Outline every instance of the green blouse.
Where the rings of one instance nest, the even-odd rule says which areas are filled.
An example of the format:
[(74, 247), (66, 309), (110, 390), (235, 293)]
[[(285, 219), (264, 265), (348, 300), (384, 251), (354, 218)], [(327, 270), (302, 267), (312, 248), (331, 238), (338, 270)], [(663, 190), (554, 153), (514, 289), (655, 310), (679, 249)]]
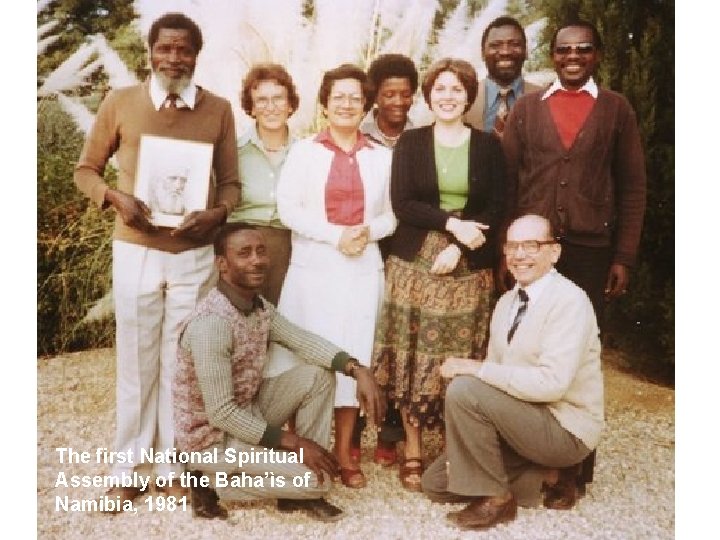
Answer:
[(456, 147), (444, 147), (435, 140), (434, 145), (435, 158), (440, 196), (440, 208), (444, 210), (459, 210), (466, 206), (468, 191), (468, 162), (470, 137), (464, 143)]

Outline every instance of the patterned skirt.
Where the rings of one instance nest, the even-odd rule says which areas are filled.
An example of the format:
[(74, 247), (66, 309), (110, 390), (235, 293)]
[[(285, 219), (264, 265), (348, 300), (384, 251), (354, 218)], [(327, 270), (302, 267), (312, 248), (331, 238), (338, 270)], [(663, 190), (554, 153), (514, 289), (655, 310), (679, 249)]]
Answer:
[(440, 276), (428, 273), (435, 258), (449, 243), (448, 236), (431, 230), (427, 236), (419, 253), (411, 263), (394, 256), (389, 256), (386, 267), (386, 284), (381, 314), (376, 328), (373, 355), (373, 370), (378, 383), (398, 407), (407, 409), (410, 423), (415, 426), (431, 428), (442, 427), (444, 398), (447, 381), (440, 376), (439, 368), (448, 356), (478, 358), (488, 332), (493, 286), (493, 275), (490, 269), (470, 270), (464, 255), (452, 273)]

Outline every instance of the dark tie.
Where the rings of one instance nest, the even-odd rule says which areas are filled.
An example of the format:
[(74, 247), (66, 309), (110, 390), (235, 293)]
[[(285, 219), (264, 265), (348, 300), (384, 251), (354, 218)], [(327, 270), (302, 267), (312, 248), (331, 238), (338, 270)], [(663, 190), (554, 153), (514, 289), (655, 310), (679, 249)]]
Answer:
[(174, 93), (170, 93), (167, 97), (165, 103), (165, 107), (168, 108), (177, 108), (177, 100), (179, 99), (179, 95)]
[(494, 127), (494, 131), (498, 136), (502, 137), (504, 130), (506, 120), (510, 110), (509, 103), (509, 97), (513, 94), (513, 90), (510, 88), (503, 88), (499, 90), (499, 95), (500, 101), (495, 119)]
[(521, 302), (518, 310), (516, 314), (513, 322), (508, 332), (507, 339), (509, 344), (520, 323), (524, 315), (527, 310), (529, 297), (524, 289), (520, 288), (518, 291), (518, 296)]

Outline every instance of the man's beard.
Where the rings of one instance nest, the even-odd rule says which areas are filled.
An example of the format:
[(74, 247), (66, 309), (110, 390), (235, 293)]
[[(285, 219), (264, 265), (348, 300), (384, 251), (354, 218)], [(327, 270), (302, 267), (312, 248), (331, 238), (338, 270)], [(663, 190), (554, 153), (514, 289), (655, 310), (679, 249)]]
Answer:
[(160, 85), (167, 93), (180, 94), (190, 83), (192, 79), (192, 73), (183, 76), (179, 78), (171, 78), (159, 71), (153, 71), (154, 74)]

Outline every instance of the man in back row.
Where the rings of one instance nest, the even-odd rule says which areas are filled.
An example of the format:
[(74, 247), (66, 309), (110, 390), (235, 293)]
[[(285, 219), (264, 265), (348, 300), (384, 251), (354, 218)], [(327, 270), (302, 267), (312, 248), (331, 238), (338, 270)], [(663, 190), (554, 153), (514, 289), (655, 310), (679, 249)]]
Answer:
[[(178, 327), (209, 287), (213, 269), (212, 234), (238, 202), (240, 191), (234, 120), (230, 103), (193, 83), (196, 60), (203, 43), (201, 30), (190, 18), (178, 13), (169, 13), (155, 21), (149, 30), (148, 43), (152, 73), (148, 80), (140, 84), (111, 91), (101, 105), (75, 170), (74, 179), (79, 189), (102, 209), (112, 207), (116, 214), (113, 238), (113, 295), (115, 304), (117, 361), (115, 450), (141, 456), (141, 449), (165, 452), (174, 447), (171, 383), (175, 362)], [(151, 212), (148, 203), (135, 197), (136, 173), (142, 138), (149, 135), (180, 141), (212, 145), (212, 168), (207, 177), (208, 200), (206, 209), (188, 213), (177, 228), (155, 227), (149, 220)], [(140, 493), (140, 486), (120, 487), (121, 478), (134, 472), (149, 474), (153, 465), (146, 463), (116, 463), (111, 470), (119, 485), (110, 489), (107, 495), (125, 502), (134, 500)], [(103, 178), (105, 167), (114, 153), (118, 162), (118, 188), (110, 187)], [(167, 477), (181, 472), (179, 464), (159, 463), (154, 465), (156, 475)], [(183, 496), (182, 490), (176, 486), (167, 489), (169, 495)]]
[(522, 78), (522, 68), (527, 56), (526, 36), (522, 25), (513, 17), (503, 16), (492, 21), (484, 31), (481, 40), (482, 57), (486, 65), (488, 77), (480, 83), (477, 97), (464, 119), (477, 129), (502, 137), (506, 119), (515, 102), (523, 95), (542, 88)]

